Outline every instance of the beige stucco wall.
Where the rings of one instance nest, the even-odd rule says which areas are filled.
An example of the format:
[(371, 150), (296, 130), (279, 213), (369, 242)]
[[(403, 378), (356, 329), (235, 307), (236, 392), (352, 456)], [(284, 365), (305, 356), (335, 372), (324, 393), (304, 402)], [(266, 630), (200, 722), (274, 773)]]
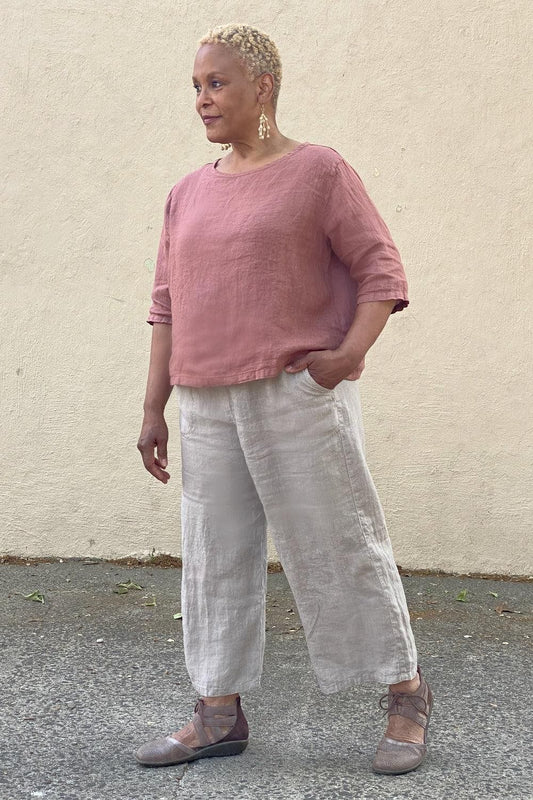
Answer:
[(170, 406), (172, 481), (164, 488), (143, 471), (136, 449), (151, 330), (145, 322), (165, 198), (171, 186), (185, 173), (218, 155), (195, 116), (190, 76), (196, 39), (212, 24), (234, 20), (251, 22), (270, 32), (281, 50), (285, 76), (279, 107), (279, 125), (290, 137), (333, 145), (355, 166), (391, 229), (403, 255), (411, 286), (411, 308), (394, 318), (372, 353), (362, 383), (369, 459), (386, 509), (398, 563), (406, 567), (522, 574), (532, 572), (532, 329), (533, 275), (528, 249), (531, 232), (531, 54), (532, 0), (358, 0), (179, 3), (168, 0), (71, 0), (9, 0), (1, 9), (5, 106), (2, 113), (1, 294), (3, 313), (0, 396), (2, 436), (0, 554), (116, 557), (157, 551), (179, 554), (179, 447), (175, 401)]

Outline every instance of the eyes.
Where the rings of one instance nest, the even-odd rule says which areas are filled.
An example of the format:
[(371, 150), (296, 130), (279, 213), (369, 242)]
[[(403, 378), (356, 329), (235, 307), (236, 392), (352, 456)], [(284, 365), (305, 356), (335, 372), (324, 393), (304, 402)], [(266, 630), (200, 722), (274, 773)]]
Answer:
[[(222, 81), (214, 79), (213, 78), (210, 82), (209, 80), (209, 86), (214, 89), (217, 89), (222, 87)], [(197, 95), (199, 95), (201, 91), (201, 87), (199, 84), (195, 83), (194, 82), (193, 87), (196, 94)]]

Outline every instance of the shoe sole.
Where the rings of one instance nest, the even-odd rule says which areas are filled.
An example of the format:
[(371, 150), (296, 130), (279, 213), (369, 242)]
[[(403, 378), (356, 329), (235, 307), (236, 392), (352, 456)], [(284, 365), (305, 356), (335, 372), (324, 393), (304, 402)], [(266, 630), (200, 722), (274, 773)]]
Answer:
[(380, 770), (373, 768), (373, 772), (376, 774), (385, 775), (401, 775), (406, 774), (417, 769), (421, 766), (421, 765), (425, 759), (423, 759), (415, 766), (409, 767), (408, 769), (391, 771), (385, 770)]
[(176, 760), (161, 762), (148, 762), (142, 761), (136, 757), (139, 764), (149, 767), (162, 767), (182, 764), (205, 758), (230, 756), (242, 753), (246, 748), (248, 744), (248, 740), (236, 741), (214, 744), (210, 746), (199, 749), (194, 755), (186, 756)]

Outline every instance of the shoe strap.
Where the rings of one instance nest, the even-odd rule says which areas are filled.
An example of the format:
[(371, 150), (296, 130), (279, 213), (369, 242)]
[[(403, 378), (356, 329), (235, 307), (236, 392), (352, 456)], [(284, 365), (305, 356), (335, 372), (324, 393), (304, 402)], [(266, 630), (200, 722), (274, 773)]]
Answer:
[(427, 728), (430, 708), (429, 705), (429, 693), (427, 685), (423, 678), (421, 684), (415, 693), (396, 693), (390, 691), (380, 698), (380, 706), (388, 716), (398, 715), (407, 718), (421, 726), (424, 730)]
[(233, 728), (237, 721), (237, 701), (230, 705), (218, 706), (208, 706), (200, 699), (196, 706), (192, 721), (199, 741), (202, 746), (206, 746), (220, 740), (226, 736), (229, 729)]
[(182, 742), (170, 735), (166, 737), (166, 738), (169, 743), (172, 744), (173, 748), (180, 750), (182, 754), (189, 756), (196, 755), (196, 750), (186, 745)]

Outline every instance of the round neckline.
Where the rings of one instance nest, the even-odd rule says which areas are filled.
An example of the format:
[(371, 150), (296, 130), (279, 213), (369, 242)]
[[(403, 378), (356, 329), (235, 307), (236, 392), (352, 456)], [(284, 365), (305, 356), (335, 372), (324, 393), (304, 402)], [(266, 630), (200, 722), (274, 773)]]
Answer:
[(309, 142), (303, 142), (291, 151), (268, 163), (245, 171), (234, 173), (225, 173), (218, 170), (216, 166), (222, 158), (218, 159), (210, 165), (212, 172), (221, 178), (238, 178), (254, 174), (273, 167), (277, 165), (298, 152), (305, 147), (309, 146)]

